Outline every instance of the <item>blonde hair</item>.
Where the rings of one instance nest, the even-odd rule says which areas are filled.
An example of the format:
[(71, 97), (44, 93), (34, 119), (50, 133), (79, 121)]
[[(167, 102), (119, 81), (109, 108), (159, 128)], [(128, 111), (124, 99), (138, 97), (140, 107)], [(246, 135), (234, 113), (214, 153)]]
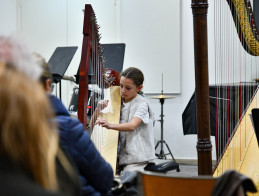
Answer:
[(39, 54), (37, 53), (33, 53), (33, 57), (35, 62), (42, 68), (41, 79), (42, 77), (47, 78), (52, 78), (51, 72), (48, 64), (44, 58)]
[(57, 181), (55, 164), (58, 147), (58, 135), (56, 131), (56, 125), (50, 119), (54, 118), (52, 111), (45, 93), (40, 84), (20, 72), (12, 65), (5, 65), (0, 63), (0, 146), (0, 154), (8, 157), (23, 168), (30, 173), (35, 181), (48, 190), (57, 190), (58, 186)]

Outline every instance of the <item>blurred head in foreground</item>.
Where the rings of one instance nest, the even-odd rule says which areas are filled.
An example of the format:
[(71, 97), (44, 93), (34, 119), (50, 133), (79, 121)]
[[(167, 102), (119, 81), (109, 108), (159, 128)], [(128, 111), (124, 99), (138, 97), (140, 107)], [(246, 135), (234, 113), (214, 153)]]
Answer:
[(12, 63), (4, 63), (0, 62), (0, 145), (0, 155), (8, 158), (18, 165), (19, 165), (32, 176), (35, 181), (45, 188), (51, 190), (57, 190), (57, 185), (55, 163), (55, 159), (58, 147), (58, 138), (55, 124), (51, 121), (47, 119), (53, 119), (53, 112), (50, 107), (45, 93), (40, 84), (19, 71)]
[(37, 80), (41, 77), (42, 69), (40, 65), (36, 63), (34, 58), (33, 57), (32, 53), (27, 46), (20, 38), (13, 36), (0, 36), (0, 62), (5, 63), (11, 63), (18, 70), (22, 72), (26, 75), (35, 80)]

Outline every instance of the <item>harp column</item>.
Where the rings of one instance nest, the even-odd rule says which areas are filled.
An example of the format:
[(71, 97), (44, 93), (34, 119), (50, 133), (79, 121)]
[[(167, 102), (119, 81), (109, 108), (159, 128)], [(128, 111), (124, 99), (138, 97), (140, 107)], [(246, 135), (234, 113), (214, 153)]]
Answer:
[(198, 159), (198, 175), (212, 175), (212, 146), (210, 138), (210, 116), (209, 93), (209, 89), (208, 66), (208, 51), (207, 28), (207, 16), (208, 4), (207, 0), (192, 0), (192, 4), (191, 4), (193, 16), (194, 43), (195, 70), (195, 84), (196, 102), (196, 106), (197, 134), (198, 139), (196, 149), (197, 147)]

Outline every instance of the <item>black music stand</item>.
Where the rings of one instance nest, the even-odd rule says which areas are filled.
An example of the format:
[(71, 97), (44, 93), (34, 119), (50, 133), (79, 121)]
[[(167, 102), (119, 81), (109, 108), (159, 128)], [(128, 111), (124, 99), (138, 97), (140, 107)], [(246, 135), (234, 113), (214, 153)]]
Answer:
[(73, 46), (71, 47), (57, 47), (48, 62), (48, 63), (54, 84), (60, 82), (64, 75), (70, 63), (71, 62), (78, 47)]
[(64, 75), (76, 52), (78, 47), (76, 46), (72, 46), (70, 47), (57, 47), (52, 55), (49, 60), (48, 63), (52, 77), (53, 82), (57, 84), (58, 83), (60, 83), (60, 89), (59, 93), (60, 99), (61, 101), (61, 79), (65, 78), (64, 77)]
[[(124, 59), (126, 45), (123, 43), (112, 43), (108, 44), (101, 44), (101, 46), (103, 50), (103, 55), (102, 55), (105, 61), (104, 63), (104, 67), (106, 68), (110, 68), (119, 73), (122, 71)], [(79, 90), (77, 86), (76, 88), (73, 89), (73, 93), (68, 109), (69, 107), (69, 112), (76, 113), (78, 112), (78, 99), (79, 93), (78, 95)], [(96, 99), (98, 97), (98, 93), (91, 90), (89, 90), (88, 99), (89, 105), (93, 105), (96, 106), (98, 101), (100, 100)], [(91, 58), (90, 57), (90, 62), (88, 76), (88, 84), (96, 84), (96, 80), (93, 71)], [(76, 80), (76, 84), (79, 84), (79, 82), (80, 64), (77, 71), (77, 73), (75, 76)], [(91, 109), (90, 107), (87, 114), (87, 118), (91, 119)]]
[[(105, 68), (109, 68), (119, 73), (123, 72), (122, 71), (124, 60), (125, 51), (126, 45), (125, 43), (111, 43), (109, 44), (101, 44), (101, 45), (103, 52), (102, 57), (103, 55), (104, 61), (104, 66)], [(90, 58), (89, 72), (88, 75), (89, 75), (88, 80), (88, 84), (96, 84), (96, 82), (95, 77), (93, 73), (92, 62)], [(79, 84), (79, 77), (80, 69), (80, 65), (79, 65), (77, 73), (75, 76), (76, 80), (76, 83)]]
[[(163, 127), (164, 119), (163, 108), (164, 100), (167, 99), (171, 99), (175, 97), (173, 96), (167, 96), (163, 94), (163, 89), (161, 95), (152, 97), (149, 98), (154, 99), (159, 99), (159, 100), (161, 104), (161, 116), (160, 114), (161, 119), (159, 120), (161, 124), (161, 140), (158, 141), (155, 147), (155, 151), (159, 145), (160, 143), (161, 147), (160, 152), (158, 155), (157, 153), (155, 154), (158, 158), (159, 159), (166, 159), (166, 155), (171, 155), (173, 162), (172, 161), (171, 166), (173, 165), (172, 169), (176, 169), (178, 173), (179, 171), (180, 173), (179, 165), (175, 160), (173, 155), (168, 145), (164, 139), (163, 136)], [(165, 144), (169, 153), (165, 153), (164, 150), (164, 144)]]

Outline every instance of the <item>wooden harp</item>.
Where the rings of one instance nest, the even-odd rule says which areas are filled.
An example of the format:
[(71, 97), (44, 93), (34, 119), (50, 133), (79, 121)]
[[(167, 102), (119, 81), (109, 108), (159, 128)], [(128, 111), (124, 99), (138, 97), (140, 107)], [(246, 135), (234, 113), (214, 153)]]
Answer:
[[(97, 102), (92, 102), (95, 104), (90, 105), (88, 101), (89, 93), (88, 95), (90, 85), (88, 81), (93, 81), (91, 84), (92, 91), (97, 92), (91, 99), (98, 101), (101, 99), (109, 99), (109, 110), (105, 113), (101, 113), (103, 118), (112, 123), (119, 123), (120, 117), (120, 109), (121, 99), (120, 101), (119, 78), (120, 74), (110, 69), (105, 68), (104, 65), (105, 61), (102, 55), (103, 51), (100, 42), (99, 28), (93, 8), (90, 4), (86, 4), (84, 12), (83, 37), (82, 49), (80, 66), (79, 81), (78, 119), (84, 124), (86, 130), (89, 122), (89, 116), (91, 116), (95, 109)], [(91, 137), (96, 147), (106, 161), (110, 163), (114, 170), (114, 173), (116, 170), (117, 153), (118, 139), (118, 132), (113, 130), (107, 130), (104, 128), (98, 127), (92, 131)], [(92, 69), (94, 78), (89, 79), (89, 69)]]

